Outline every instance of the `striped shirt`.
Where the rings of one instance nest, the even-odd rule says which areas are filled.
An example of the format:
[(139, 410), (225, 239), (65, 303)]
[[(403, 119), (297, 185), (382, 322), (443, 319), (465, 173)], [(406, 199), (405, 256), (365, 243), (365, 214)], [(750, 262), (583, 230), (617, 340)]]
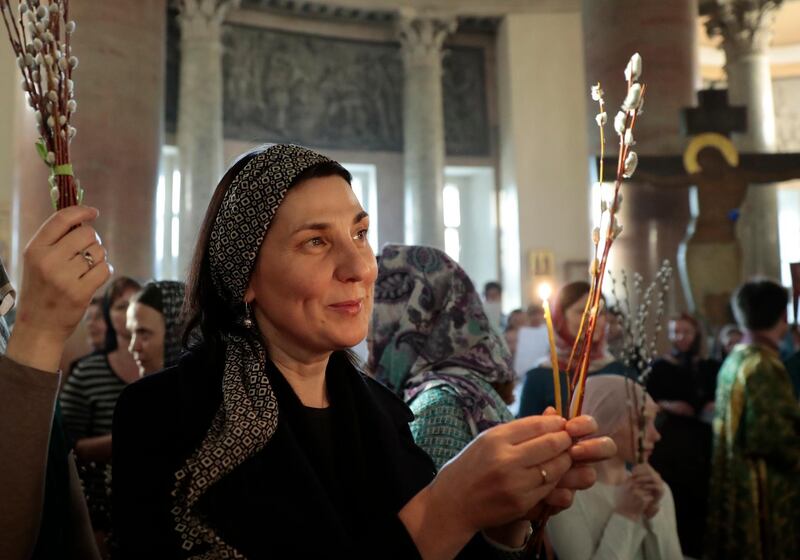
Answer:
[[(105, 435), (111, 433), (114, 410), (118, 397), (127, 384), (113, 372), (106, 353), (95, 353), (77, 361), (65, 383), (60, 396), (65, 431), (72, 446), (81, 439)], [(83, 484), (92, 523), (95, 530), (109, 530), (111, 525), (110, 520), (110, 464), (90, 462), (78, 462), (79, 472)]]
[(72, 445), (84, 438), (105, 435), (111, 433), (114, 408), (120, 394), (127, 384), (112, 371), (106, 353), (95, 353), (77, 361), (62, 390), (60, 398), (65, 430)]

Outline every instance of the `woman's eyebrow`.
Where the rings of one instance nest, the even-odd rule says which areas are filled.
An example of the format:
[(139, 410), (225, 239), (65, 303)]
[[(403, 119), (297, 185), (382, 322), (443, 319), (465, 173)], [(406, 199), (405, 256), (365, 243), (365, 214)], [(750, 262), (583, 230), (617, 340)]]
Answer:
[(330, 227), (330, 223), (308, 223), (300, 226), (301, 227), (296, 228), (293, 234), (303, 231), (308, 230), (324, 230)]
[[(293, 235), (297, 233), (302, 231), (313, 230), (320, 231), (328, 229), (332, 227), (330, 223), (322, 222), (316, 222), (314, 223), (307, 223), (300, 226), (294, 230)], [(357, 224), (370, 215), (365, 211), (360, 211), (355, 217), (353, 221), (353, 225)]]

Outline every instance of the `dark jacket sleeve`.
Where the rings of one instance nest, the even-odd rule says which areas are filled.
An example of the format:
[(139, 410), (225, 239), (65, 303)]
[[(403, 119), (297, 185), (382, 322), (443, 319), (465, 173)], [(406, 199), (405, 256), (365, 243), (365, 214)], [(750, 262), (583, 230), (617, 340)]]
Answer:
[[(555, 405), (555, 398), (552, 368), (537, 367), (527, 372), (521, 393), (518, 417), (523, 417), (542, 414), (547, 407)], [(561, 380), (562, 406), (566, 406), (569, 402), (568, 391), (568, 382), (565, 372), (560, 372)]]
[(171, 505), (168, 499), (174, 479), (174, 447), (178, 443), (172, 439), (175, 402), (170, 403), (170, 391), (155, 379), (146, 378), (127, 387), (122, 393), (116, 404), (113, 425), (113, 452), (112, 507), (115, 557), (126, 559), (138, 559), (171, 557), (165, 551), (176, 549), (177, 536), (172, 529), (175, 525), (170, 513)]

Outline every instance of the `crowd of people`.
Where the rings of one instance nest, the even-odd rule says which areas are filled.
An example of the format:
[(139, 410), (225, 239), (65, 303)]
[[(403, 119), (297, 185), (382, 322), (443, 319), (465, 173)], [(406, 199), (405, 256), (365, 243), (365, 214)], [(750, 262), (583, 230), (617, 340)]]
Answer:
[[(224, 173), (209, 205), (186, 282), (137, 280), (116, 276), (91, 224), (98, 211), (81, 206), (61, 210), (47, 221), (26, 247), (19, 307), (5, 356), (0, 359), (0, 496), (0, 558), (314, 558), (331, 555), (355, 558), (550, 558), (571, 559), (800, 558), (800, 530), (793, 514), (800, 502), (800, 406), (777, 350), (787, 337), (786, 290), (767, 280), (746, 282), (733, 299), (739, 325), (720, 332), (720, 362), (703, 358), (701, 325), (687, 314), (669, 322), (671, 353), (656, 361), (645, 385), (614, 351), (614, 324), (604, 309), (593, 337), (583, 416), (568, 419), (556, 414), (552, 366), (547, 356), (526, 365), (522, 378), (515, 360), (521, 330), (542, 328), (542, 306), (501, 314), (502, 286), (491, 282), (480, 295), (464, 270), (443, 252), (429, 247), (388, 245), (376, 257), (367, 241), (369, 218), (350, 189), (350, 172), (325, 156), (298, 146), (276, 145), (247, 152)], [(553, 315), (563, 390), (568, 386), (566, 366), (590, 289), (587, 283), (563, 285), (554, 301)], [(62, 372), (57, 368), (67, 340), (83, 317), (92, 351)], [(363, 364), (350, 350), (367, 337), (368, 359)], [(515, 385), (521, 402), (514, 415)], [(797, 372), (796, 356), (786, 366)]]
[[(648, 397), (657, 404), (658, 445), (651, 449), (647, 462), (663, 478), (674, 500), (675, 527), (684, 556), (692, 558), (792, 558), (798, 543), (772, 542), (769, 529), (743, 525), (740, 530), (762, 535), (768, 554), (759, 556), (741, 550), (759, 550), (754, 541), (742, 540), (734, 528), (743, 512), (727, 512), (734, 500), (749, 500), (755, 510), (775, 504), (750, 523), (762, 522), (795, 528), (789, 508), (781, 510), (777, 504), (790, 503), (797, 505), (800, 489), (800, 463), (791, 461), (769, 465), (777, 472), (764, 471), (761, 480), (755, 479), (738, 488), (727, 486), (721, 495), (720, 471), (747, 468), (737, 463), (729, 467), (722, 449), (754, 438), (760, 427), (743, 425), (741, 414), (750, 392), (765, 391), (771, 396), (747, 411), (746, 417), (755, 420), (762, 415), (775, 416), (773, 444), (796, 451), (800, 429), (798, 402), (800, 395), (800, 347), (797, 327), (788, 325), (786, 311), (789, 302), (786, 290), (774, 282), (762, 279), (744, 284), (731, 302), (738, 323), (723, 326), (714, 338), (711, 352), (706, 352), (706, 331), (695, 317), (683, 312), (667, 320), (670, 351), (650, 362), (651, 370), (644, 381)], [(621, 332), (618, 310), (601, 310), (591, 352), (588, 386), (609, 375), (636, 380), (640, 377), (634, 364), (626, 364)], [(586, 282), (573, 282), (562, 287), (554, 300), (553, 320), (561, 379), (562, 399), (566, 403), (568, 382), (565, 371), (590, 288)], [(556, 400), (550, 355), (540, 348), (540, 358), (531, 362), (521, 379), (522, 387), (518, 417), (539, 414)], [(504, 331), (509, 348), (518, 352), (517, 338), (521, 329), (545, 328), (521, 319), (518, 324), (506, 323)], [(738, 378), (768, 367), (785, 370), (772, 373), (762, 388), (756, 385), (761, 376)], [(784, 478), (794, 480), (784, 486), (779, 500), (771, 485)], [(718, 390), (718, 380), (729, 376), (739, 380)], [(599, 484), (578, 496), (590, 496), (603, 486)], [(740, 363), (747, 348), (751, 358), (745, 367)], [(738, 411), (734, 417), (728, 409), (733, 398)], [(624, 504), (624, 497), (618, 494), (610, 503)], [(520, 309), (508, 316), (525, 317)], [(753, 494), (763, 500), (752, 504)], [(732, 431), (723, 440), (723, 429)], [(596, 416), (590, 405), (585, 411)], [(747, 448), (737, 450), (747, 456)]]

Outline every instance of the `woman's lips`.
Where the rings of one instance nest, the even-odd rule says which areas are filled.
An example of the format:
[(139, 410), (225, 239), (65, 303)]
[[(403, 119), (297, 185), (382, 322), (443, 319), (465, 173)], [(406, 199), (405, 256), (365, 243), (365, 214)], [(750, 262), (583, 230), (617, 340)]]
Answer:
[(363, 307), (363, 298), (358, 300), (352, 300), (335, 303), (328, 306), (331, 310), (347, 315), (354, 316), (360, 313)]

